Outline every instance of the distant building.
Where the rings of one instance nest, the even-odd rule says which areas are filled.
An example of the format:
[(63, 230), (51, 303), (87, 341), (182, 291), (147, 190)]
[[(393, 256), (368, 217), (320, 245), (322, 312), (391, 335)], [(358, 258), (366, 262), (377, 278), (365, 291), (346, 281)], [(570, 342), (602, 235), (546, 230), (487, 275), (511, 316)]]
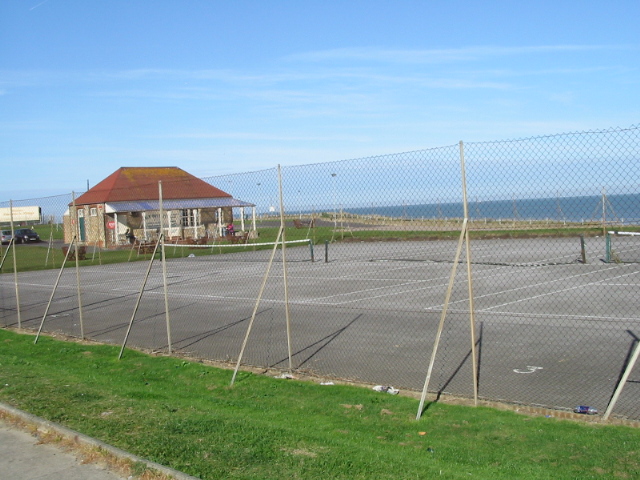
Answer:
[[(191, 238), (195, 240), (223, 235), (224, 226), (233, 221), (235, 209), (239, 209), (240, 229), (245, 230), (245, 209), (252, 208), (252, 230), (255, 231), (255, 205), (235, 199), (231, 195), (176, 167), (122, 167), (113, 173), (69, 204), (69, 209), (64, 217), (64, 239), (69, 244), (77, 233), (79, 243), (94, 244), (103, 247), (114, 247), (128, 243), (127, 232), (131, 232), (140, 241), (155, 241), (162, 230), (167, 240)], [(160, 216), (160, 189), (162, 193), (162, 223)]]

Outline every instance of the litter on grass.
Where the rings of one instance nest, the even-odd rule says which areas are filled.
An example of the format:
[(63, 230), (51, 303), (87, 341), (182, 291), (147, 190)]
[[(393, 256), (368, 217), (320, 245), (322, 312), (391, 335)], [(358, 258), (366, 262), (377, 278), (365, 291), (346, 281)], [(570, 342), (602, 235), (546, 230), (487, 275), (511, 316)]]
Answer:
[(385, 392), (390, 394), (395, 395), (399, 393), (399, 390), (391, 386), (386, 386), (378, 385), (373, 387), (373, 390), (379, 392)]

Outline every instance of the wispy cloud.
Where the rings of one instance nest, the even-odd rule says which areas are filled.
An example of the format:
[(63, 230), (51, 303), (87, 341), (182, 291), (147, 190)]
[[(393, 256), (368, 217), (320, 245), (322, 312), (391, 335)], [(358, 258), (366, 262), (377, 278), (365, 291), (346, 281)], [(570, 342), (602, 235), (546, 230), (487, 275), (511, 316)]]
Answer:
[(29, 10), (31, 11), (35, 9), (48, 2), (50, 0), (44, 0), (39, 3), (31, 7), (30, 8)]
[[(580, 71), (573, 69), (535, 71), (495, 70), (480, 70), (417, 72), (398, 71), (391, 73), (371, 68), (359, 68), (351, 66), (327, 65), (320, 68), (306, 68), (276, 69), (259, 73), (227, 70), (140, 69), (105, 71), (0, 71), (0, 95), (7, 94), (14, 89), (46, 87), (93, 86), (80, 94), (101, 97), (189, 99), (216, 100), (226, 96), (262, 97), (266, 100), (273, 98), (303, 101), (316, 97), (320, 91), (336, 91), (336, 85), (359, 91), (368, 87), (377, 89), (392, 86), (408, 86), (437, 89), (510, 89), (513, 85), (502, 80), (509, 77), (555, 73), (588, 73), (597, 71), (598, 67)], [(343, 102), (345, 96), (338, 95)]]
[(257, 141), (280, 142), (307, 142), (311, 141), (315, 142), (350, 141), (362, 142), (371, 140), (370, 136), (364, 135), (341, 134), (323, 135), (325, 136), (313, 135), (285, 135), (264, 133), (252, 132), (192, 132), (188, 133), (183, 133), (164, 135), (161, 138), (193, 139), (200, 140), (228, 140)]
[(394, 63), (437, 63), (476, 60), (487, 57), (514, 55), (528, 55), (542, 53), (583, 52), (602, 50), (637, 49), (639, 46), (609, 45), (542, 45), (538, 46), (505, 47), (501, 46), (477, 46), (449, 49), (403, 50), (367, 47), (369, 48), (343, 48), (302, 53), (288, 56), (284, 60), (295, 61), (318, 62), (331, 61), (344, 61), (342, 60)]

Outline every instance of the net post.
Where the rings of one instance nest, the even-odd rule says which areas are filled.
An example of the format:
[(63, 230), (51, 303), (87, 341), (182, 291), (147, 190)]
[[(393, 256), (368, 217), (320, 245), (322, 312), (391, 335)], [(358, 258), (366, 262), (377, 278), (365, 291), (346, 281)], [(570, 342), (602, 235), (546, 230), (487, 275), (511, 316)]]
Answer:
[(583, 264), (587, 264), (586, 253), (585, 243), (584, 234), (581, 234), (580, 236), (581, 250), (581, 261)]
[(314, 263), (315, 259), (314, 258), (314, 247), (313, 242), (310, 238), (309, 240), (309, 245), (311, 258), (311, 262)]
[(327, 263), (329, 262), (328, 258), (329, 242), (328, 240), (325, 240), (324, 245), (325, 243), (325, 263)]
[(606, 232), (605, 239), (605, 263), (610, 263), (611, 259), (611, 243), (610, 234)]

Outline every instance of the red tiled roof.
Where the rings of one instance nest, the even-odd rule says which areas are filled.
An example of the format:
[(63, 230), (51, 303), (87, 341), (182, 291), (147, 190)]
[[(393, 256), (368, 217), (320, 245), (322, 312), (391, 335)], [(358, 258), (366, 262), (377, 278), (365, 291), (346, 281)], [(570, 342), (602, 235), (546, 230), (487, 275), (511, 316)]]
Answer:
[(231, 197), (231, 195), (213, 186), (177, 167), (122, 167), (74, 200), (77, 205), (83, 205), (125, 201), (146, 200), (159, 200), (158, 182), (162, 181), (162, 193), (163, 199), (193, 199)]

